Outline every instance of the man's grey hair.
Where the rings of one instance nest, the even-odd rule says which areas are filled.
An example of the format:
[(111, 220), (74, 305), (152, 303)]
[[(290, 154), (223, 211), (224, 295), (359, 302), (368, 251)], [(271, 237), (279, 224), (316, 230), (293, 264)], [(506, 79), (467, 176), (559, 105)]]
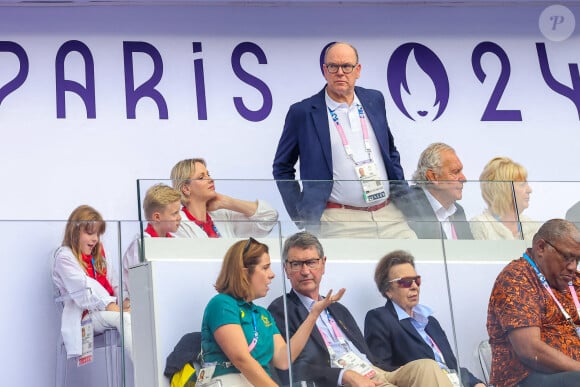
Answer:
[(438, 174), (441, 172), (442, 164), (442, 159), (441, 154), (445, 151), (451, 151), (455, 153), (454, 148), (444, 143), (431, 143), (421, 154), (418, 161), (417, 168), (412, 177), (412, 179), (416, 181), (417, 184), (424, 184), (428, 181), (427, 172), (431, 170)]
[(323, 259), (324, 255), (323, 247), (317, 238), (312, 234), (306, 231), (302, 231), (292, 235), (286, 239), (283, 248), (282, 257), (285, 262), (288, 258), (288, 251), (292, 248), (296, 247), (302, 249), (308, 249), (314, 247), (317, 251), (318, 257)]
[(564, 241), (565, 239), (572, 238), (576, 243), (580, 243), (580, 231), (573, 222), (562, 219), (552, 219), (547, 221), (542, 225), (534, 236), (533, 240), (534, 244), (538, 239), (543, 239), (551, 242), (560, 241)]

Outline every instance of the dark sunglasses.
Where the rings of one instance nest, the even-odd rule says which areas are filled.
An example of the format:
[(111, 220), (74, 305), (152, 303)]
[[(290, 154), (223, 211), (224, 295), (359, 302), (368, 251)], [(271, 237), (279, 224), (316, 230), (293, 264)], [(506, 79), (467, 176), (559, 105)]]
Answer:
[(406, 277), (393, 279), (387, 282), (391, 283), (396, 282), (400, 288), (410, 288), (412, 285), (414, 281), (418, 287), (419, 286), (421, 285), (421, 277), (419, 274), (418, 276), (412, 277)]
[(252, 242), (258, 243), (254, 238), (250, 237), (249, 237), (247, 241), (243, 250), (242, 256), (243, 255), (245, 255), (249, 250), (251, 246)]

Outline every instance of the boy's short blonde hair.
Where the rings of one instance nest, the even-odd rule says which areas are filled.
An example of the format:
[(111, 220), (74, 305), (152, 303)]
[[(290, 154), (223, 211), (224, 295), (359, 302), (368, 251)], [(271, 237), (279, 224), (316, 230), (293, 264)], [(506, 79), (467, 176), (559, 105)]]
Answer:
[(150, 187), (147, 191), (144, 199), (143, 206), (146, 218), (148, 221), (152, 220), (152, 217), (155, 212), (162, 211), (166, 208), (167, 205), (172, 204), (181, 200), (181, 195), (179, 191), (167, 185), (161, 183)]

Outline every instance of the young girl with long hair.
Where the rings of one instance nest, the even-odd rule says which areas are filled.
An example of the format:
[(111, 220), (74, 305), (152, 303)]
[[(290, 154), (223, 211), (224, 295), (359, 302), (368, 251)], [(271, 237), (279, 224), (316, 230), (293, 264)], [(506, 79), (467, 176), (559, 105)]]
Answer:
[[(130, 358), (132, 354), (132, 343), (129, 299), (120, 302), (118, 293), (119, 287), (119, 282), (114, 271), (105, 257), (105, 252), (100, 239), (106, 228), (106, 224), (98, 211), (87, 205), (80, 205), (70, 215), (65, 230), (62, 246), (55, 250), (52, 275), (54, 283), (61, 296), (65, 296), (61, 324), (62, 337), (69, 357), (81, 356), (82, 352), (82, 326), (89, 318), (93, 326), (94, 333), (100, 333), (109, 328), (116, 328), (119, 332), (123, 326), (125, 349)], [(120, 322), (123, 315), (123, 323)]]

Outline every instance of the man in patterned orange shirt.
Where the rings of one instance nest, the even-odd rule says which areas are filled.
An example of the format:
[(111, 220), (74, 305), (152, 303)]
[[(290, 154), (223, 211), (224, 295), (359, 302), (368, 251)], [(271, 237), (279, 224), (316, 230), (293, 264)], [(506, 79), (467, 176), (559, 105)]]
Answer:
[(578, 300), (580, 285), (577, 268), (580, 257), (580, 232), (574, 224), (562, 219), (552, 219), (543, 224), (534, 237), (532, 248), (526, 250), (522, 257), (509, 263), (498, 276), (493, 287), (489, 303), (487, 325), (492, 351), (491, 383), (497, 387), (566, 386), (580, 387), (580, 304)]

